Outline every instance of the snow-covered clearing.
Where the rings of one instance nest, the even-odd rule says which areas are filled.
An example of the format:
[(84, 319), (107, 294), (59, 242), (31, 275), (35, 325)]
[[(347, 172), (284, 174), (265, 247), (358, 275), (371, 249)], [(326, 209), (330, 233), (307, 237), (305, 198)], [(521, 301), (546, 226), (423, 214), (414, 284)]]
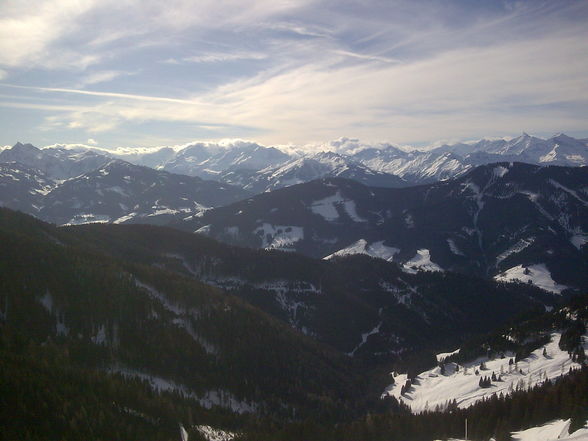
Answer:
[[(511, 433), (512, 441), (584, 441), (588, 440), (588, 426), (577, 430), (571, 434), (568, 433), (570, 422), (569, 418), (568, 420), (555, 420), (544, 424), (540, 426), (534, 427), (521, 431)], [(447, 441), (465, 441), (462, 439), (451, 439)]]
[(585, 427), (570, 434), (568, 432), (570, 424), (570, 419), (566, 420), (558, 420), (552, 421), (541, 426), (531, 428), (521, 431), (512, 433), (512, 437), (513, 441), (567, 441), (573, 441), (588, 440), (588, 427)]
[(535, 238), (531, 237), (526, 239), (521, 239), (515, 244), (511, 247), (496, 257), (496, 263), (497, 265), (510, 256), (510, 255), (515, 254), (520, 252), (526, 248), (534, 242)]
[(66, 223), (62, 225), (64, 226), (81, 225), (91, 223), (106, 223), (110, 222), (111, 218), (107, 215), (93, 214), (81, 213), (83, 214), (77, 214)]
[(493, 169), (493, 173), (496, 178), (501, 178), (509, 172), (509, 169), (503, 166), (498, 166)]
[(403, 264), (403, 271), (409, 273), (414, 274), (418, 271), (435, 271), (442, 272), (444, 271), (440, 266), (435, 263), (431, 261), (430, 252), (428, 249), (419, 249), (414, 257), (408, 261)]
[(355, 222), (366, 222), (366, 220), (362, 218), (357, 214), (355, 202), (344, 198), (338, 190), (334, 195), (313, 202), (310, 206), (312, 212), (319, 215), (329, 222), (335, 221), (339, 219), (339, 214), (338, 207), (342, 207), (346, 214)]
[[(558, 345), (561, 333), (552, 333), (550, 343), (532, 352), (530, 356), (516, 363), (508, 365), (512, 354), (508, 354), (504, 359), (498, 358), (491, 360), (484, 356), (476, 360), (459, 366), (452, 362), (446, 364), (444, 376), (439, 366), (418, 375), (409, 390), (401, 396), (401, 388), (406, 382), (407, 374), (399, 374), (394, 377), (395, 382), (386, 389), (382, 397), (393, 396), (407, 405), (416, 413), (445, 407), (448, 403), (454, 400), (459, 408), (466, 408), (485, 398), (501, 393), (505, 395), (519, 388), (527, 389), (545, 381), (557, 378), (568, 373), (570, 368), (580, 368), (579, 364), (572, 361), (567, 352), (560, 350)], [(479, 386), (480, 376), (490, 377), (493, 372), (497, 377), (501, 375), (501, 381), (492, 382), (491, 387), (483, 388)], [(583, 349), (588, 348), (587, 337), (583, 336)], [(479, 370), (481, 361), (485, 363), (486, 370)], [(545, 347), (546, 356), (542, 355)], [(477, 368), (479, 375), (474, 374)]]
[(336, 257), (340, 257), (357, 254), (363, 254), (389, 261), (393, 261), (394, 256), (400, 252), (400, 249), (393, 247), (384, 246), (384, 241), (379, 241), (368, 245), (367, 241), (363, 239), (360, 239), (347, 247), (333, 253), (323, 258), (325, 261)]
[(264, 223), (252, 233), (261, 237), (263, 248), (268, 249), (291, 250), (295, 243), (304, 239), (304, 231), (303, 227), (297, 226), (293, 226), (273, 225), (268, 223)]
[(525, 283), (530, 283), (540, 288), (553, 293), (560, 294), (567, 286), (558, 284), (553, 280), (550, 273), (545, 264), (534, 264), (536, 265), (531, 265), (526, 268), (522, 265), (518, 265), (503, 272), (495, 276), (494, 279), (501, 282), (508, 282), (513, 280)]
[(588, 234), (575, 234), (570, 238), (570, 242), (579, 250), (587, 243), (588, 243)]

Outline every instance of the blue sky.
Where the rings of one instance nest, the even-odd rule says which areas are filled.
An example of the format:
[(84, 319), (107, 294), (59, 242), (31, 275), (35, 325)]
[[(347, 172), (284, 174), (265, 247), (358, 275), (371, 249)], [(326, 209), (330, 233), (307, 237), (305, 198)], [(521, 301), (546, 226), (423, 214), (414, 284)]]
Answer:
[(0, 145), (12, 145), (18, 140), (41, 146), (56, 143), (87, 143), (105, 147), (173, 145), (196, 140), (246, 138), (270, 145), (319, 143), (345, 136), (373, 142), (422, 145), (439, 141), (452, 141), (501, 136), (515, 136), (523, 131), (543, 137), (559, 132), (588, 138), (588, 1), (527, 1), (281, 0), (165, 0), (2, 0), (0, 8)]

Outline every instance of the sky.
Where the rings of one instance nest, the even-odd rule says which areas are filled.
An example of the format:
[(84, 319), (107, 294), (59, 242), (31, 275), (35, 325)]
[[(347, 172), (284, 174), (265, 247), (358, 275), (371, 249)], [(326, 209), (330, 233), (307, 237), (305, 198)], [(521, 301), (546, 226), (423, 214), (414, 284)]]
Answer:
[(197, 140), (248, 139), (268, 145), (306, 145), (346, 137), (405, 145), (418, 145), (517, 135), (524, 131), (543, 138), (562, 131), (571, 136), (588, 138), (588, 1), (398, 0), (104, 0), (1, 0), (0, 5), (0, 146), (22, 141), (41, 146), (58, 143), (79, 143), (105, 147), (175, 145)]

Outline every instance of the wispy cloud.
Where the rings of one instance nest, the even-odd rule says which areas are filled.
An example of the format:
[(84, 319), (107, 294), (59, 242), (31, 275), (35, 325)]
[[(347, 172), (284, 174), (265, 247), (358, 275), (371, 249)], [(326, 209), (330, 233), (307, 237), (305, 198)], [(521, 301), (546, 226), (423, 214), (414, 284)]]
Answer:
[(112, 70), (106, 70), (102, 71), (97, 71), (83, 77), (77, 86), (81, 88), (88, 86), (100, 83), (109, 82), (119, 77), (124, 76), (132, 75), (132, 73), (128, 72)]
[[(22, 97), (5, 99), (0, 106), (36, 111), (45, 137), (69, 131), (79, 133), (81, 143), (98, 132), (101, 140), (146, 136), (136, 126), (149, 121), (154, 128), (165, 123), (164, 131), (177, 124), (223, 138), (223, 130), (232, 130), (229, 136), (256, 132), (265, 143), (297, 143), (336, 138), (344, 134), (360, 139), (423, 142), (457, 137), (461, 139), (516, 133), (522, 130), (586, 130), (582, 115), (588, 112), (588, 50), (588, 3), (568, 1), (554, 2), (414, 2), (406, 0), (347, 2), (245, 0), (213, 1), (101, 0), (51, 0), (31, 12), (17, 0), (8, 0), (0, 5), (0, 78), (10, 78), (11, 84), (0, 84)], [(20, 124), (15, 118), (6, 124), (12, 130)], [(168, 138), (170, 133), (157, 132), (152, 137)]]

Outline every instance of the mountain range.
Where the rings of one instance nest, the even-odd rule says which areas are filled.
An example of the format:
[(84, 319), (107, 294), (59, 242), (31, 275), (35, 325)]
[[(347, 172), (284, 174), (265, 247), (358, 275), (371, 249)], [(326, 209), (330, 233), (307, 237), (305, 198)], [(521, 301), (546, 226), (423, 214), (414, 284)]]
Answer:
[(233, 204), (197, 214), (174, 223), (176, 227), (204, 234), (230, 243), (253, 247), (299, 252), (313, 257), (330, 259), (350, 254), (364, 254), (399, 263), (407, 273), (419, 269), (434, 271), (454, 271), (505, 280), (516, 279), (535, 284), (553, 292), (560, 292), (568, 287), (588, 288), (586, 243), (588, 239), (588, 167), (543, 167), (519, 163), (500, 163), (478, 167), (458, 178), (433, 184), (397, 189), (368, 187), (354, 181), (328, 178), (262, 194)]
[(173, 215), (190, 214), (215, 206), (224, 205), (247, 197), (250, 192), (229, 185), (190, 176), (175, 174), (88, 152), (80, 152), (63, 149), (39, 149), (30, 145), (17, 144), (11, 148), (0, 153), (0, 161), (0, 205), (20, 210), (59, 225), (95, 222), (124, 222), (167, 223)]
[[(115, 429), (115, 439), (177, 439), (178, 433), (190, 433), (190, 439), (213, 440), (202, 433), (239, 433), (243, 440), (298, 439), (302, 429), (306, 440), (350, 440), (381, 439), (394, 428), (405, 431), (404, 439), (425, 439), (418, 432), (444, 437), (461, 433), (444, 421), (463, 421), (463, 414), (441, 412), (424, 416), (412, 415), (401, 402), (413, 396), (435, 396), (429, 385), (431, 374), (440, 377), (444, 385), (467, 380), (467, 393), (485, 394), (472, 370), (458, 378), (452, 362), (440, 373), (433, 354), (447, 347), (463, 346), (459, 361), (465, 369), (482, 349), (489, 360), (500, 359), (500, 354), (529, 353), (545, 344), (543, 334), (556, 327), (564, 330), (559, 345), (548, 347), (556, 365), (568, 348), (578, 354), (576, 330), (588, 312), (583, 302), (543, 314), (547, 310), (562, 305), (565, 299), (527, 285), (503, 284), (453, 273), (423, 272), (412, 274), (403, 272), (395, 263), (363, 256), (346, 256), (332, 260), (318, 260), (291, 253), (237, 248), (197, 235), (159, 226), (95, 224), (57, 228), (20, 213), (0, 208), (0, 238), (3, 245), (0, 266), (0, 368), (2, 398), (11, 417), (3, 421), (1, 433), (11, 439), (41, 438), (57, 433), (72, 439), (97, 439)], [(583, 404), (583, 396), (569, 392), (583, 388), (585, 376), (552, 369), (548, 373), (570, 387), (542, 393), (558, 404), (533, 417), (533, 421), (576, 415), (563, 402)], [(409, 371), (396, 379), (413, 379), (399, 400), (390, 386), (392, 366)], [(490, 401), (482, 401), (462, 410), (472, 422), (489, 412)], [(480, 436), (496, 434), (500, 424), (492, 416), (487, 427), (475, 426)], [(481, 346), (472, 336), (494, 330)], [(536, 320), (534, 326), (521, 325), (521, 313)], [(520, 429), (522, 422), (514, 414), (508, 428)], [(371, 425), (375, 411), (383, 421), (376, 428)], [(511, 400), (521, 400), (519, 389)], [(568, 366), (580, 367), (576, 358)], [(520, 354), (520, 367), (527, 360)]]
[(40, 149), (23, 143), (0, 151), (0, 406), (0, 439), (118, 439), (226, 441), (233, 439), (339, 441), (443, 439), (460, 436), (464, 418), (471, 420), (473, 438), (507, 440), (512, 432), (560, 418), (554, 425), (573, 432), (586, 423), (585, 364), (588, 274), (588, 172), (585, 141), (559, 135), (544, 141), (524, 134), (520, 138), (439, 147), (425, 152), (407, 151), (389, 145), (365, 146), (342, 140), (338, 152), (292, 153), (243, 141), (226, 145), (203, 143), (178, 148), (109, 152), (85, 148), (56, 147)]
[(55, 146), (39, 149), (19, 144), (0, 152), (0, 162), (18, 162), (28, 167), (41, 170), (51, 178), (62, 179), (75, 176), (98, 167), (105, 156), (161, 170), (234, 184), (256, 193), (327, 177), (339, 177), (355, 179), (369, 186), (398, 187), (433, 182), (459, 176), (476, 166), (497, 162), (521, 162), (539, 165), (588, 166), (588, 140), (571, 138), (563, 133), (544, 140), (524, 133), (513, 139), (482, 140), (470, 143), (448, 144), (426, 150), (419, 150), (409, 147), (398, 148), (390, 144), (364, 144), (344, 138), (323, 146), (301, 150), (284, 149), (279, 147), (267, 147), (253, 142), (235, 141), (216, 143), (193, 143), (178, 147), (138, 148), (107, 150), (84, 146)]

